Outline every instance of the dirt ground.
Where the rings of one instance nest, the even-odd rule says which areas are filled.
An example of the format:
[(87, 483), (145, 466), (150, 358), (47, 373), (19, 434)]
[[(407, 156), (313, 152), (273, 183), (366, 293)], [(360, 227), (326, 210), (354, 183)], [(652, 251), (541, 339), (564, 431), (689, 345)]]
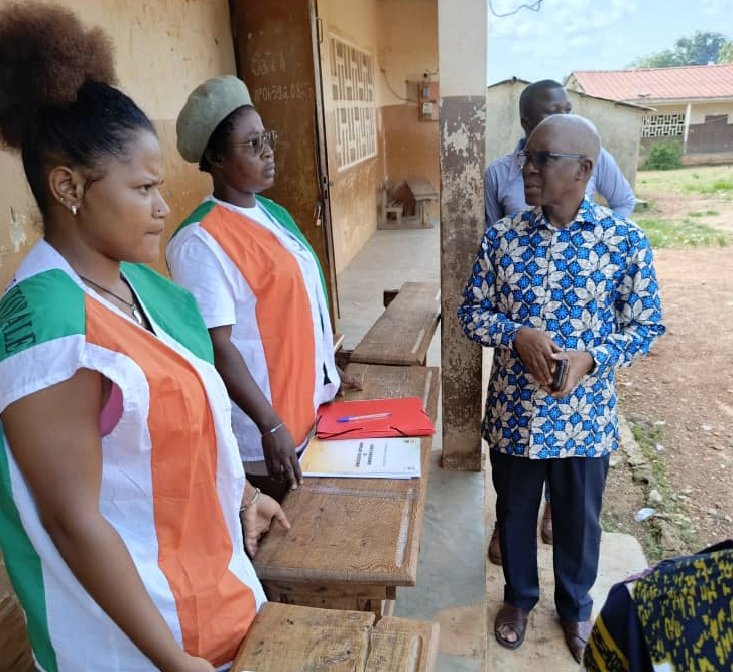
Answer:
[[(621, 411), (636, 428), (656, 464), (655, 469), (668, 483), (658, 491), (662, 500), (649, 501), (649, 489), (631, 484), (631, 470), (623, 455), (609, 475), (604, 522), (607, 528), (630, 532), (641, 539), (650, 560), (670, 553), (670, 549), (662, 550), (655, 539), (650, 522), (634, 523), (633, 516), (642, 507), (652, 506), (661, 511), (674, 512), (672, 518), (679, 534), (677, 552), (697, 550), (724, 538), (733, 537), (733, 241), (728, 246), (719, 247), (655, 250), (667, 334), (657, 342), (650, 356), (619, 372), (618, 381)], [(679, 221), (693, 211), (709, 210), (715, 212), (703, 222), (733, 233), (733, 200), (729, 194), (700, 195), (675, 192), (654, 194), (653, 217)]]

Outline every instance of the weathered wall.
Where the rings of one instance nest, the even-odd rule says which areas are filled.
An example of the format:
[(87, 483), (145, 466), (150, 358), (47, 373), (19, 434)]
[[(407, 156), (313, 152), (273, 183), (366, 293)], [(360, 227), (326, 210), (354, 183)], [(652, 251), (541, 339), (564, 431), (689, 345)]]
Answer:
[[(318, 13), (323, 25), (324, 40), (321, 46), (322, 72), (324, 83), (324, 103), (329, 170), (332, 224), (336, 272), (342, 271), (375, 231), (381, 202), (381, 187), (385, 168), (382, 119), (380, 110), (382, 99), (377, 62), (379, 47), (379, 22), (377, 0), (352, 0), (347, 3), (337, 0), (318, 0)], [(338, 170), (335, 151), (335, 115), (333, 98), (330, 83), (330, 59), (328, 41), (331, 34), (373, 55), (375, 63), (374, 83), (377, 118), (377, 155), (343, 170)]]
[[(58, 3), (77, 11), (86, 24), (102, 26), (114, 42), (119, 84), (153, 119), (159, 132), (166, 159), (166, 182), (164, 191), (171, 208), (168, 227), (171, 231), (209, 189), (209, 180), (194, 167), (183, 163), (175, 148), (175, 119), (189, 92), (207, 77), (235, 73), (228, 4), (227, 0), (66, 0)], [(4, 286), (40, 231), (38, 214), (27, 187), (18, 157), (0, 151), (0, 172), (4, 175), (3, 188), (0, 192), (0, 287)], [(0, 0), (0, 6), (9, 1)]]
[(440, 177), (439, 155), (440, 137), (438, 121), (421, 121), (418, 116), (418, 84), (426, 72), (432, 81), (438, 81), (438, 21), (436, 0), (379, 0), (380, 48), (379, 53), (380, 83), (385, 104), (382, 110), (386, 164), (386, 179), (394, 185), (411, 175), (423, 176), (437, 187)]
[(480, 419), (481, 415), (481, 347), (465, 338), (457, 318), (456, 310), (484, 228), (483, 183), (482, 177), (485, 164), (486, 76), (486, 3), (473, 0), (439, 0), (439, 42), (441, 85), (441, 201), (441, 262), (442, 320), (441, 333), (443, 416), (443, 464), (450, 469), (481, 469)]
[(645, 110), (615, 104), (606, 100), (580, 95), (574, 92), (569, 92), (569, 96), (572, 103), (574, 112), (593, 121), (600, 133), (603, 147), (613, 155), (622, 171), (633, 188), (635, 184), (640, 142), (641, 126)]
[(733, 123), (729, 123), (721, 114), (721, 118), (702, 123), (694, 123), (690, 125), (686, 153), (690, 155), (729, 153), (733, 153)]
[(391, 185), (397, 185), (409, 176), (418, 176), (426, 178), (436, 189), (440, 180), (440, 167), (439, 158), (440, 144), (439, 121), (418, 121), (417, 104), (404, 104), (384, 107), (382, 113), (386, 159), (386, 170), (385, 177)]
[(486, 129), (486, 158), (487, 164), (496, 159), (514, 151), (517, 143), (524, 135), (519, 119), (519, 96), (528, 83), (521, 81), (513, 83), (498, 84), (487, 88)]
[[(632, 187), (635, 183), (638, 160), (641, 124), (645, 111), (605, 100), (588, 96), (569, 90), (568, 95), (573, 107), (573, 111), (592, 120), (600, 132), (603, 145), (615, 158)], [(519, 96), (526, 86), (526, 82), (518, 81), (491, 86), (487, 90), (487, 120), (486, 149), (487, 163), (514, 150), (518, 141), (524, 134), (519, 118)]]
[[(356, 0), (346, 3), (335, 0), (318, 0), (318, 12), (324, 26), (325, 39), (322, 48), (322, 65), (329, 160), (334, 247), (337, 271), (343, 270), (374, 232), (381, 217), (382, 189), (386, 182), (395, 187), (410, 174), (425, 177), (437, 187), (439, 180), (439, 122), (418, 120), (417, 83), (426, 72), (437, 78), (438, 61), (436, 0)], [(377, 155), (345, 170), (337, 170), (334, 149), (334, 107), (329, 83), (330, 71), (328, 37), (332, 34), (372, 54), (374, 58), (374, 81), (377, 129)]]
[(323, 120), (314, 113), (322, 98), (317, 65), (315, 61), (311, 4), (310, 0), (292, 0), (276, 4), (268, 0), (231, 0), (230, 5), (234, 27), (234, 38), (238, 72), (249, 88), (253, 101), (266, 127), (278, 130), (278, 138), (275, 156), (277, 171), (276, 183), (264, 193), (288, 210), (316, 252), (326, 275), (330, 309), (336, 309), (335, 273), (330, 236), (330, 223), (321, 210), (326, 190), (321, 185), (324, 151), (319, 144)]

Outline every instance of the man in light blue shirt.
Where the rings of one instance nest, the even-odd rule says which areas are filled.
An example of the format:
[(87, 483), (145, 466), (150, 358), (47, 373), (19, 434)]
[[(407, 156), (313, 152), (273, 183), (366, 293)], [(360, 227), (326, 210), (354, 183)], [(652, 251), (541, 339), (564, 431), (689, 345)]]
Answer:
[[(520, 97), (520, 121), (526, 137), (520, 140), (514, 152), (492, 162), (487, 168), (485, 174), (485, 210), (487, 226), (496, 222), (503, 217), (517, 213), (527, 207), (524, 196), (524, 188), (521, 170), (519, 166), (519, 154), (524, 148), (527, 138), (542, 119), (553, 114), (567, 114), (573, 110), (563, 85), (553, 80), (542, 80), (526, 86)], [(634, 209), (635, 199), (633, 191), (611, 154), (602, 148), (598, 161), (586, 188), (586, 194), (591, 198), (597, 193), (604, 197), (608, 203), (608, 207), (618, 214), (628, 217)]]
[[(536, 126), (546, 117), (556, 114), (568, 114), (572, 112), (572, 105), (562, 84), (553, 80), (541, 80), (528, 85), (521, 93), (519, 103), (520, 121), (526, 135), (519, 142), (514, 152), (492, 162), (487, 168), (485, 174), (485, 205), (486, 225), (490, 226), (506, 216), (513, 215), (527, 208), (520, 159), (528, 138)], [(634, 209), (635, 197), (632, 189), (611, 154), (602, 148), (586, 188), (586, 194), (591, 201), (596, 192), (605, 198), (611, 210), (624, 217), (628, 217)], [(502, 564), (497, 524), (495, 524), (488, 550), (489, 559), (495, 564)], [(542, 518), (541, 531), (542, 541), (552, 544), (552, 524), (549, 506), (545, 506)]]

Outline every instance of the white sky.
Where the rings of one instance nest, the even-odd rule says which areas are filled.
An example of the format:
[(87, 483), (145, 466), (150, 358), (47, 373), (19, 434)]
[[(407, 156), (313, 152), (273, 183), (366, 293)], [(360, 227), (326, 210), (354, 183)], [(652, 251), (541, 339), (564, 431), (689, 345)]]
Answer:
[[(488, 37), (487, 80), (489, 84), (515, 76), (530, 81), (549, 78), (561, 81), (574, 70), (623, 69), (638, 57), (672, 48), (677, 38), (692, 36), (696, 30), (722, 33), (733, 40), (733, 0), (543, 0), (538, 12), (523, 9), (508, 18), (496, 18), (488, 8)], [(509, 12), (524, 4), (534, 4), (535, 0), (491, 0), (494, 11), (499, 14)]]

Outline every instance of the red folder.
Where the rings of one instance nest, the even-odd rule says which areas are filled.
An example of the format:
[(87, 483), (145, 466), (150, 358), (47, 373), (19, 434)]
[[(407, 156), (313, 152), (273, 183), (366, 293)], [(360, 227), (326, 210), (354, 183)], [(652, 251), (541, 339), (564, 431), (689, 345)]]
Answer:
[(318, 410), (316, 425), (317, 436), (322, 439), (335, 439), (422, 436), (435, 434), (435, 428), (429, 417), (423, 408), (420, 397), (404, 397), (384, 399), (345, 401), (335, 401), (321, 406)]

